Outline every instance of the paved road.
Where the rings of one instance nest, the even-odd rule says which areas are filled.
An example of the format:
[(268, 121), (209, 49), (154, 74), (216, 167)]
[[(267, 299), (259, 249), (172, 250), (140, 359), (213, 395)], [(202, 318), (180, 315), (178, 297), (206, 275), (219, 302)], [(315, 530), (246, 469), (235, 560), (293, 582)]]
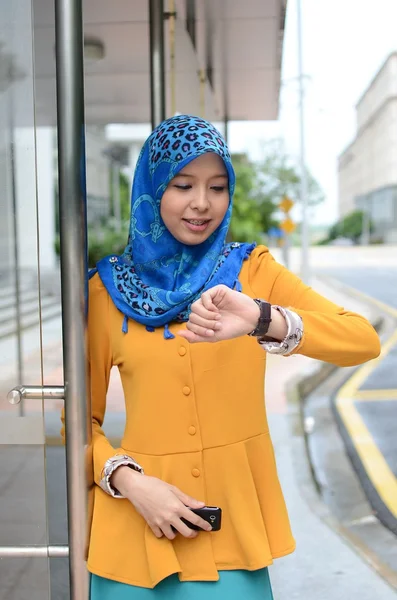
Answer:
[(388, 266), (388, 267), (365, 266), (361, 266), (354, 268), (329, 268), (318, 270), (319, 273), (331, 276), (348, 285), (392, 307), (397, 309), (397, 267)]
[[(335, 400), (336, 416), (340, 418), (342, 431), (347, 449), (372, 506), (381, 521), (397, 535), (397, 439), (395, 433), (395, 424), (397, 420), (397, 330), (394, 335), (383, 341), (383, 350), (381, 359), (364, 365), (358, 373), (342, 387)], [(331, 277), (397, 310), (397, 266), (379, 266), (372, 265), (353, 268), (328, 268), (320, 270), (323, 274)]]

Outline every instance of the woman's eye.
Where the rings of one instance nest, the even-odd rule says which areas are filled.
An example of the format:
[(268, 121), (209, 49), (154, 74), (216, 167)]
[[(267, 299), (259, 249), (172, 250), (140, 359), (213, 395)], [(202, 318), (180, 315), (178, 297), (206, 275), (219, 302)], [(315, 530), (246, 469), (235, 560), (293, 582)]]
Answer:
[(225, 186), (212, 186), (212, 188), (210, 189), (212, 189), (216, 192), (223, 192), (225, 190)]
[(181, 190), (187, 190), (191, 189), (192, 186), (188, 184), (184, 185), (179, 184), (175, 184), (174, 187)]

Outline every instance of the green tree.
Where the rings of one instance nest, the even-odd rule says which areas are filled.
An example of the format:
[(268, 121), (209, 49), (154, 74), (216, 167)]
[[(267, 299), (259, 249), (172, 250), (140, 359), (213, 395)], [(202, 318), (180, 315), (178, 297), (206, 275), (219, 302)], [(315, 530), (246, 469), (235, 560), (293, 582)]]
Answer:
[(262, 202), (260, 195), (260, 188), (259, 175), (257, 165), (249, 161), (248, 156), (241, 154), (232, 156), (233, 163), (236, 175), (236, 183), (234, 197), (234, 207), (230, 230), (230, 239), (243, 242), (257, 241), (259, 243), (263, 241), (264, 234), (272, 225), (273, 221), (272, 216), (277, 207), (271, 202)]
[[(364, 213), (360, 210), (355, 210), (347, 215), (336, 223), (330, 228), (328, 236), (321, 242), (322, 245), (330, 242), (338, 238), (342, 237), (351, 239), (354, 243), (358, 243), (363, 233)], [(373, 234), (374, 228), (373, 224), (370, 220), (369, 225), (369, 232)]]
[(130, 182), (128, 178), (124, 173), (120, 172), (119, 176), (120, 194), (121, 213), (121, 217), (122, 221), (128, 221), (129, 223), (130, 217), (131, 200), (130, 195)]
[[(286, 152), (283, 140), (277, 139), (265, 143), (262, 148), (264, 158), (260, 164), (259, 168), (260, 172), (260, 180), (263, 186), (262, 190), (266, 197), (278, 203), (286, 195), (296, 203), (300, 203), (301, 185), (301, 181), (300, 170), (296, 161)], [(309, 206), (314, 206), (324, 201), (324, 194), (320, 186), (308, 169), (306, 169), (308, 200)]]
[[(251, 162), (245, 154), (236, 154), (231, 156), (236, 174), (236, 186), (234, 198), (234, 210), (230, 230), (230, 238), (234, 240), (263, 242), (265, 234), (273, 227), (278, 226), (281, 216), (278, 210), (278, 205), (285, 195), (291, 198), (294, 202), (299, 203), (301, 180), (298, 167), (285, 151), (284, 146), (281, 140), (273, 140), (263, 146), (264, 159), (257, 163)], [(318, 183), (308, 171), (307, 173), (309, 205), (313, 206), (318, 204), (324, 200), (324, 195)]]

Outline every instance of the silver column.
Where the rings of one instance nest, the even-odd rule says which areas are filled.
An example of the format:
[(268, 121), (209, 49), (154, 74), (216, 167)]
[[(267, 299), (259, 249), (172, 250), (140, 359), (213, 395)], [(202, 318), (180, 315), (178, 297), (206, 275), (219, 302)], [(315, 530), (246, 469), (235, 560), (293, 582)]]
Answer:
[(150, 75), (151, 97), (151, 121), (153, 130), (159, 123), (165, 119), (166, 115), (165, 74), (164, 41), (164, 4), (163, 0), (149, 0), (150, 50)]
[(301, 234), (301, 279), (308, 285), (310, 285), (310, 236), (309, 219), (308, 190), (307, 171), (305, 157), (305, 118), (304, 95), (303, 55), (302, 42), (302, 13), (301, 0), (297, 0), (297, 25), (298, 29), (297, 33), (298, 51), (299, 107), (300, 145), (300, 176), (301, 180), (300, 187), (300, 195), (302, 215)]
[(88, 600), (88, 576), (85, 564), (87, 525), (86, 445), (89, 430), (86, 414), (87, 398), (85, 365), (86, 293), (86, 215), (85, 192), (84, 101), (82, 6), (81, 0), (55, 0), (58, 149), (61, 269), (62, 295), (66, 438), (67, 483), (70, 581), (70, 599), (75, 600)]

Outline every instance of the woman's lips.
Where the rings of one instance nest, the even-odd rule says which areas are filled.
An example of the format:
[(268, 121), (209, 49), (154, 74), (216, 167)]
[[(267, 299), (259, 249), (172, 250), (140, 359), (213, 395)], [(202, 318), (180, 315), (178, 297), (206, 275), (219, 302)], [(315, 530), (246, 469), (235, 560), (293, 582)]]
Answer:
[(196, 232), (201, 232), (205, 231), (211, 221), (208, 219), (182, 219), (187, 228), (191, 231)]

